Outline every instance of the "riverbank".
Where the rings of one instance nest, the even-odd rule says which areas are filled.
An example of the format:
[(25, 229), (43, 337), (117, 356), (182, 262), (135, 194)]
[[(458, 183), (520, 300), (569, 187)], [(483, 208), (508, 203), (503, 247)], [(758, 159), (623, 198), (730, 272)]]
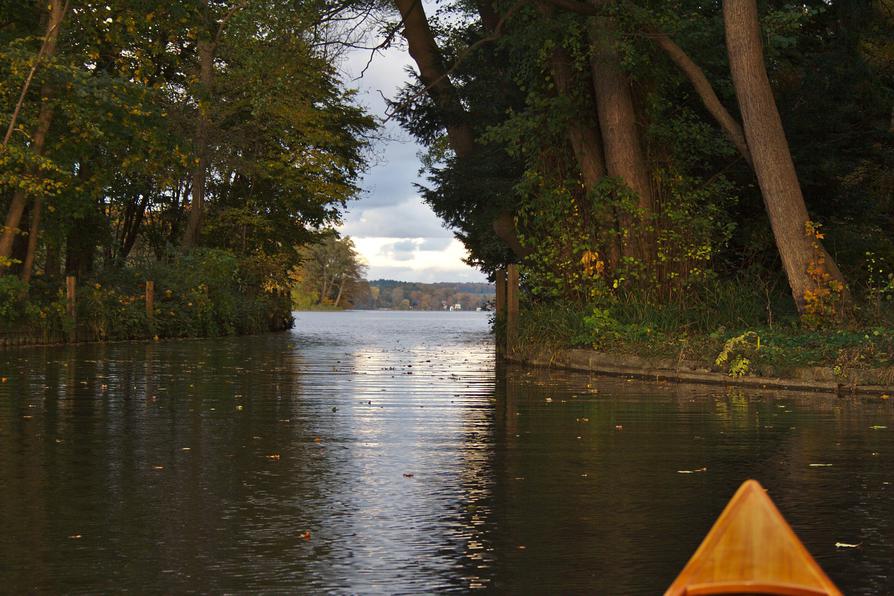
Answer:
[(855, 323), (841, 328), (803, 328), (793, 319), (772, 325), (734, 326), (736, 321), (705, 320), (701, 322), (680, 319), (677, 313), (658, 310), (634, 313), (608, 309), (550, 305), (529, 307), (519, 317), (517, 339), (507, 360), (531, 365), (570, 369), (604, 374), (714, 384), (784, 388), (842, 393), (894, 394), (894, 330), (880, 318), (878, 327)]
[(179, 258), (169, 263), (154, 262), (141, 267), (130, 266), (80, 279), (75, 278), (37, 277), (26, 287), (14, 276), (0, 276), (0, 348), (39, 345), (176, 338), (194, 338), (245, 335), (289, 329), (293, 324), (289, 297), (285, 292), (265, 291), (262, 284), (243, 263), (223, 251), (206, 251)]
[(553, 368), (648, 380), (671, 381), (692, 383), (809, 391), (842, 394), (863, 394), (878, 395), (885, 399), (894, 394), (894, 368), (874, 369), (846, 369), (838, 370), (828, 367), (802, 367), (781, 371), (778, 376), (736, 376), (717, 371), (708, 361), (689, 360), (606, 353), (593, 350), (568, 348), (530, 351), (524, 354), (513, 353), (506, 356), (507, 361), (534, 367)]

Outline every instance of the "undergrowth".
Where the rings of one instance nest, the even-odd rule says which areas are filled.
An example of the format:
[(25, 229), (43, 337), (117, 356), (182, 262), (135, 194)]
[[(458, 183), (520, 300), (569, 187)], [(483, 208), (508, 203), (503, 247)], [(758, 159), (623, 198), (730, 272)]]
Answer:
[(698, 361), (731, 375), (776, 374), (796, 367), (825, 366), (840, 369), (894, 366), (894, 311), (890, 304), (880, 309), (877, 303), (859, 304), (850, 320), (840, 326), (812, 329), (802, 324), (789, 297), (764, 291), (746, 284), (729, 282), (718, 284), (684, 302), (661, 304), (625, 297), (593, 304), (562, 302), (525, 304), (519, 324), (519, 337), (515, 349), (522, 356), (542, 349), (589, 348), (601, 351)]
[[(77, 325), (77, 338), (81, 341), (125, 340), (158, 337), (208, 337), (257, 333), (288, 328), (292, 323), (290, 299), (286, 294), (262, 291), (252, 280), (251, 271), (233, 255), (217, 250), (203, 250), (169, 261), (154, 261), (111, 270), (76, 282), (76, 319), (67, 315), (64, 279), (36, 277), (27, 289), (15, 276), (0, 276), (0, 334), (29, 336), (36, 339), (65, 337)], [(145, 280), (154, 280), (154, 310), (151, 318), (147, 315)]]

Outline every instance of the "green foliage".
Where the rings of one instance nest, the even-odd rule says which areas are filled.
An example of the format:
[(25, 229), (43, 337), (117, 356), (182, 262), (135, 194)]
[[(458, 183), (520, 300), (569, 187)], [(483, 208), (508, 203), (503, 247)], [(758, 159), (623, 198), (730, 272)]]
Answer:
[(751, 330), (726, 340), (721, 351), (715, 359), (715, 366), (726, 367), (731, 376), (743, 376), (749, 373), (752, 360), (760, 352), (761, 344), (760, 336)]
[(5, 324), (16, 323), (29, 320), (35, 316), (34, 306), (30, 304), (24, 299), (27, 294), (27, 286), (16, 277), (8, 276), (0, 276), (0, 325)]
[[(292, 323), (288, 298), (280, 292), (266, 292), (261, 287), (245, 285), (245, 264), (228, 252), (217, 250), (200, 250), (167, 262), (147, 262), (142, 265), (114, 270), (101, 277), (80, 281), (76, 291), (78, 339), (89, 341), (141, 339), (156, 337), (208, 337), (256, 333), (288, 328)], [(37, 280), (30, 290), (30, 300), (22, 300), (28, 289), (14, 276), (0, 276), (0, 331), (29, 333), (36, 337), (63, 333), (70, 329), (72, 322), (68, 318), (62, 281)], [(154, 317), (147, 316), (145, 285), (147, 278), (155, 282)], [(15, 295), (17, 300), (6, 300)]]
[(302, 263), (290, 272), (292, 301), (295, 307), (331, 307), (336, 309), (349, 307), (363, 298), (364, 291), (369, 291), (363, 280), (366, 267), (361, 261), (350, 237), (339, 238), (334, 231), (329, 231), (316, 243), (305, 246), (300, 251)]

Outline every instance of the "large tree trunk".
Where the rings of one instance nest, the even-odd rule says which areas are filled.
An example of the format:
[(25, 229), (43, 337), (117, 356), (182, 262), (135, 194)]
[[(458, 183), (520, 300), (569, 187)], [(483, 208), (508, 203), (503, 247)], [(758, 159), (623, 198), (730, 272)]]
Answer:
[[(576, 121), (569, 123), (567, 130), (568, 139), (580, 170), (583, 185), (586, 192), (590, 193), (607, 174), (603, 146), (603, 142), (594, 110), (593, 119), (583, 117)], [(549, 57), (550, 70), (559, 95), (569, 98), (582, 91), (581, 86), (585, 84), (590, 88), (584, 88), (583, 92), (590, 96), (591, 103), (595, 106), (595, 100), (592, 96), (593, 84), (591, 77), (586, 76), (582, 82), (581, 77), (574, 72), (571, 65), (571, 58), (565, 49), (559, 46), (552, 51)], [(621, 254), (621, 245), (618, 237), (605, 239), (604, 246), (608, 262), (613, 270), (617, 267)], [(611, 222), (603, 222), (603, 229), (619, 227), (616, 212)]]
[[(655, 212), (651, 180), (636, 121), (636, 112), (629, 82), (620, 65), (620, 58), (617, 52), (614, 26), (608, 18), (597, 17), (591, 22), (590, 37), (592, 50), (591, 63), (599, 124), (604, 146), (605, 162), (608, 175), (619, 178), (637, 195), (637, 205), (643, 218), (649, 220)], [(619, 216), (623, 236), (629, 234), (629, 241), (622, 244), (622, 255), (634, 257), (646, 263), (653, 261), (655, 257), (654, 235), (646, 229), (650, 224), (639, 225), (634, 216), (623, 212)]]
[[(809, 217), (765, 67), (756, 0), (723, 0), (723, 13), (727, 47), (732, 77), (742, 117), (745, 134), (753, 160), (754, 167), (781, 260), (799, 312), (805, 312), (805, 292), (815, 290), (817, 286), (832, 281), (844, 284), (844, 279), (836, 264), (814, 235), (806, 233)], [(817, 273), (812, 274), (808, 271), (818, 269), (829, 276), (828, 280), (817, 280)]]
[[(596, 185), (606, 174), (606, 168), (601, 136), (597, 123), (586, 120), (570, 123), (568, 127), (568, 137), (581, 171), (582, 178), (587, 191), (592, 190)], [(571, 66), (571, 58), (563, 48), (557, 47), (551, 53), (549, 59), (550, 70), (559, 95), (566, 97), (574, 96), (578, 82)]]
[(430, 28), (421, 0), (394, 0), (403, 20), (404, 28), (404, 36), (407, 40), (409, 52), (420, 72), (420, 78), (427, 89), (429, 95), (438, 107), (446, 128), (450, 145), (459, 158), (465, 158), (472, 154), (476, 147), (474, 133), (467, 121), (467, 115), (459, 99), (455, 88), (448, 77), (441, 58), (441, 54)]
[(189, 217), (182, 241), (182, 247), (187, 250), (193, 248), (197, 244), (203, 220), (207, 170), (209, 165), (208, 148), (208, 134), (210, 126), (208, 110), (208, 103), (213, 82), (213, 64), (216, 45), (210, 41), (199, 41), (197, 45), (199, 57), (201, 93), (202, 98), (199, 102), (199, 110), (195, 141), (195, 149), (198, 160), (196, 167), (192, 174), (192, 193)]
[[(20, 231), (19, 227), (27, 202), (27, 195), (24, 190), (19, 189), (14, 192), (12, 200), (6, 216), (3, 229), (0, 235), (0, 268), (5, 260), (11, 257), (14, 239)], [(47, 31), (43, 47), (43, 56), (50, 59), (55, 53), (62, 20), (64, 16), (64, 7), (61, 0), (51, 0), (50, 7), (50, 16), (47, 23)], [(42, 155), (45, 142), (53, 117), (53, 108), (50, 102), (44, 101), (41, 106), (36, 129), (32, 139), (31, 147), (32, 153), (38, 156)], [(48, 98), (51, 90), (45, 85), (41, 91), (41, 98)]]

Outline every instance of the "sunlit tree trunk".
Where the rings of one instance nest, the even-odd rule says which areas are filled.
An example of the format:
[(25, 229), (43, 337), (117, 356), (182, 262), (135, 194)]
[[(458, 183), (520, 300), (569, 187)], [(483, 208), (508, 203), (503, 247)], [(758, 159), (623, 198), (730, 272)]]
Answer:
[[(0, 268), (11, 256), (15, 237), (20, 232), (19, 228), (27, 203), (27, 192), (23, 189), (17, 189), (14, 193), (4, 222), (4, 226), (0, 235)], [(31, 152), (37, 156), (42, 155), (46, 139), (53, 117), (53, 107), (49, 101), (43, 101), (50, 96), (50, 89), (45, 85), (41, 91), (42, 104), (40, 110), (36, 129), (31, 140)], [(56, 54), (57, 43), (65, 8), (61, 0), (50, 0), (50, 16), (47, 22), (47, 30), (43, 47), (43, 58), (51, 58)]]
[(744, 130), (753, 161), (754, 167), (781, 260), (799, 312), (805, 311), (805, 293), (818, 287), (817, 268), (829, 275), (829, 280), (844, 284), (844, 279), (835, 262), (823, 247), (816, 236), (807, 232), (809, 217), (765, 67), (756, 0), (723, 0), (723, 12), (727, 47), (732, 77), (742, 117)]

